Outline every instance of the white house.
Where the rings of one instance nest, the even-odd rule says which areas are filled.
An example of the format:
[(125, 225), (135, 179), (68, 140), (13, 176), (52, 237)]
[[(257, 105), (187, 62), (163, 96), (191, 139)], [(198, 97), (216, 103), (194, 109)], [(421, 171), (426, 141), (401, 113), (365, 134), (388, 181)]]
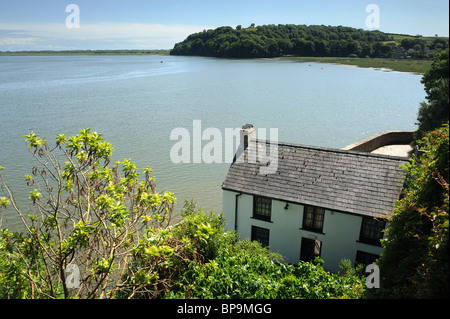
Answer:
[(271, 144), (266, 141), (255, 140), (252, 144), (247, 141), (252, 138), (254, 128), (246, 125), (242, 132), (245, 142), (244, 160), (235, 160), (231, 165), (222, 186), (223, 192), (223, 213), (229, 229), (238, 231), (241, 237), (259, 241), (262, 245), (282, 254), (286, 262), (297, 264), (300, 261), (309, 261), (318, 256), (325, 261), (324, 268), (332, 272), (338, 272), (341, 259), (345, 258), (355, 262), (370, 264), (378, 257), (382, 250), (380, 243), (386, 224), (384, 217), (392, 212), (403, 188), (404, 176), (401, 167), (408, 158), (345, 150), (283, 143), (277, 142), (278, 157), (277, 170), (272, 174), (261, 174), (259, 168), (268, 165), (267, 161), (249, 161), (247, 155), (264, 145), (268, 150)]

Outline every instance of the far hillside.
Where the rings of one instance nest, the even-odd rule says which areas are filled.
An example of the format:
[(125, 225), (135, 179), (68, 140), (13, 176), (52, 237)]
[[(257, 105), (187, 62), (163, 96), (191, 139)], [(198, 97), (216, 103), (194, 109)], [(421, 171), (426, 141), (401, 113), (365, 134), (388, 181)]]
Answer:
[(184, 41), (177, 43), (171, 51), (171, 55), (188, 55), (233, 58), (269, 58), (285, 56), (323, 57), (400, 58), (414, 58), (427, 59), (432, 57), (435, 51), (440, 51), (448, 47), (448, 38), (437, 37), (429, 37), (389, 34), (377, 30), (371, 31), (342, 26), (308, 25), (267, 25), (257, 26), (253, 24), (245, 29), (240, 25), (235, 28), (225, 26), (189, 35)]

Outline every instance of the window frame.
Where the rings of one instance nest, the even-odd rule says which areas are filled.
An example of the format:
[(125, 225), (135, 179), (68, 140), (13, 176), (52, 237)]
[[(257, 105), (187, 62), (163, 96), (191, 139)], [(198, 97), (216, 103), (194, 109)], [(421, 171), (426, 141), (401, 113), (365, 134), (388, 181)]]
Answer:
[[(382, 219), (378, 219), (374, 217), (370, 216), (363, 216), (361, 223), (359, 242), (363, 243), (377, 246), (381, 246), (381, 240), (384, 236), (383, 232), (386, 227), (386, 220)], [(374, 236), (375, 232), (377, 235), (376, 237)]]
[(252, 225), (251, 228), (251, 241), (258, 241), (261, 245), (263, 247), (267, 247), (269, 246), (270, 238), (270, 229)]
[[(259, 196), (253, 196), (253, 211), (252, 218), (264, 221), (271, 222), (272, 210), (272, 199), (267, 197)], [(266, 201), (265, 203), (263, 202)]]
[(355, 260), (355, 266), (359, 264), (363, 264), (365, 268), (368, 264), (373, 264), (380, 256), (381, 255), (365, 252), (366, 251), (357, 250)]
[[(323, 230), (325, 213), (325, 209), (317, 206), (309, 205), (304, 205), (302, 225), (302, 229), (305, 230), (309, 231), (323, 234)], [(309, 209), (312, 209), (312, 215)], [(316, 223), (320, 223), (317, 226)]]

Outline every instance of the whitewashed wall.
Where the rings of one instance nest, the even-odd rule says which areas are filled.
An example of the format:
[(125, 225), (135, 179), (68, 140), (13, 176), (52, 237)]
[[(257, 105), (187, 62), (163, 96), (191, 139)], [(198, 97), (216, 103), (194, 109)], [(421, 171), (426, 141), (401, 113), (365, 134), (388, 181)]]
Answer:
[[(271, 222), (264, 221), (252, 218), (253, 210), (253, 195), (241, 194), (238, 198), (238, 210), (237, 231), (242, 238), (251, 238), (251, 227), (256, 226), (270, 229), (269, 245), (271, 250), (282, 254), (286, 262), (297, 264), (300, 258), (301, 237), (322, 241), (321, 258), (325, 261), (324, 268), (329, 271), (337, 273), (339, 269), (339, 265), (342, 258), (350, 259), (354, 263), (357, 250), (375, 254), (381, 254), (383, 248), (358, 242), (361, 228), (362, 216), (347, 214), (333, 211), (325, 210), (323, 234), (308, 231), (301, 229), (303, 217), (303, 205), (289, 203), (289, 208), (285, 211), (286, 202), (276, 200), (272, 200), (272, 211)], [(223, 213), (227, 223), (227, 229), (235, 230), (235, 201), (237, 192), (223, 190)]]

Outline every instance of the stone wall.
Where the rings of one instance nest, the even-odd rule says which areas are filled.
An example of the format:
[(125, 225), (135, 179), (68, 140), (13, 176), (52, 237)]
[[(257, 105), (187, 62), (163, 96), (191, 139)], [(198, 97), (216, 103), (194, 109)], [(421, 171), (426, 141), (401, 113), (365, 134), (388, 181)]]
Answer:
[(389, 145), (406, 145), (410, 144), (413, 140), (413, 135), (414, 131), (408, 131), (389, 131), (381, 132), (359, 141), (347, 146), (342, 149), (346, 150), (350, 150), (364, 152), (371, 152), (381, 147)]

